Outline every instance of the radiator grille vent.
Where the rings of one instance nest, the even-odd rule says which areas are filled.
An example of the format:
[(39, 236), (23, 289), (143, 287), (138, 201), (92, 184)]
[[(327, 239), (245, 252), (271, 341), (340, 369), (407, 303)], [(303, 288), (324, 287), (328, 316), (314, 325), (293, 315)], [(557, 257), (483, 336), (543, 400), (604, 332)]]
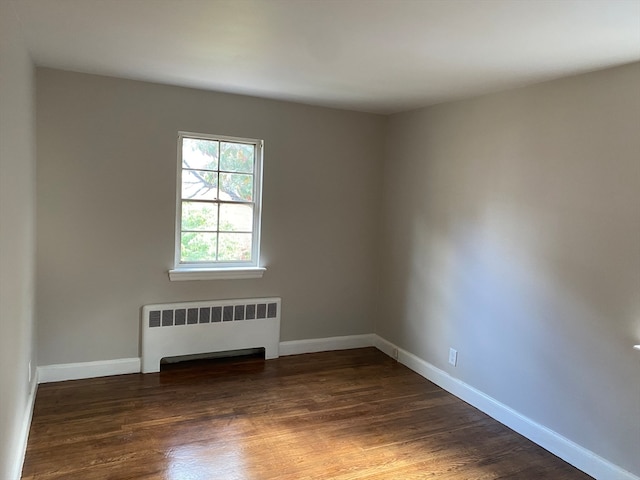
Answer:
[(183, 308), (154, 310), (150, 310), (148, 316), (148, 327), (155, 327), (178, 326), (223, 322), (227, 322), (249, 320), (256, 320), (268, 318), (277, 318), (278, 303), (248, 303), (246, 304), (201, 306), (197, 308)]

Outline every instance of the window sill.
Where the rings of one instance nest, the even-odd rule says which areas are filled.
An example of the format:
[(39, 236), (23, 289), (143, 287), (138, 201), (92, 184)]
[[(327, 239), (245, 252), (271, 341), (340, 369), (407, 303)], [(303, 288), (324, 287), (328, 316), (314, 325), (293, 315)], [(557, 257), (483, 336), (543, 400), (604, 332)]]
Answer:
[(168, 271), (170, 281), (212, 280), (243, 279), (253, 279), (262, 278), (266, 268), (260, 267), (252, 267), (248, 268), (231, 268), (209, 269), (204, 268), (174, 269)]

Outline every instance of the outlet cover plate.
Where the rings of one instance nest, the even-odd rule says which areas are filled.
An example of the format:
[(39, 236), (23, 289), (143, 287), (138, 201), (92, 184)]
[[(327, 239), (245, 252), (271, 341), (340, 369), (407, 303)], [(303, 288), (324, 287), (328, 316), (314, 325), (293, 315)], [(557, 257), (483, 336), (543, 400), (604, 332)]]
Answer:
[(456, 349), (450, 348), (449, 351), (449, 364), (450, 364), (455, 367), (456, 365), (457, 367), (457, 359), (458, 353)]

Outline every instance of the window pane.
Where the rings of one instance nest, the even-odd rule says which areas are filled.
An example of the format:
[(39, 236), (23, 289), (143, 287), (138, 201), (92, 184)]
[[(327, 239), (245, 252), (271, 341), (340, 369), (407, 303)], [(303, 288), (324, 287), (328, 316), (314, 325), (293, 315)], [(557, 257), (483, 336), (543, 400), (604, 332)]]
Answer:
[(195, 170), (182, 170), (182, 199), (217, 200), (218, 174), (214, 172), (201, 171)]
[(253, 224), (253, 206), (244, 204), (220, 204), (220, 231), (245, 232), (251, 232)]
[(218, 229), (217, 225), (218, 217), (218, 203), (184, 202), (182, 204), (182, 230), (202, 230), (215, 231)]
[(181, 235), (181, 261), (185, 262), (208, 261), (216, 261), (216, 251), (217, 233), (183, 232)]
[(219, 145), (218, 141), (187, 138), (183, 138), (182, 157), (182, 168), (195, 169), (214, 170), (218, 169)]
[(219, 242), (218, 261), (251, 261), (251, 246), (252, 233), (219, 233)]
[(253, 173), (254, 149), (255, 149), (254, 145), (250, 145), (234, 143), (221, 142), (220, 147), (220, 170), (235, 172)]
[(245, 201), (252, 201), (253, 193), (253, 175), (239, 174), (220, 173), (220, 200)]

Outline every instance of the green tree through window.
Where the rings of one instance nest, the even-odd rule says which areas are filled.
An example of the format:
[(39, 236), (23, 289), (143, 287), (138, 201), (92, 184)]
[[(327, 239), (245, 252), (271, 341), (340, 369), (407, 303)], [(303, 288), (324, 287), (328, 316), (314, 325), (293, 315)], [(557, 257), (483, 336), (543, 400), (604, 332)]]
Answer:
[(261, 147), (261, 141), (181, 134), (180, 138), (181, 192), (179, 209), (180, 219), (180, 244), (179, 261), (183, 264), (257, 264), (256, 228), (259, 224), (259, 174)]

